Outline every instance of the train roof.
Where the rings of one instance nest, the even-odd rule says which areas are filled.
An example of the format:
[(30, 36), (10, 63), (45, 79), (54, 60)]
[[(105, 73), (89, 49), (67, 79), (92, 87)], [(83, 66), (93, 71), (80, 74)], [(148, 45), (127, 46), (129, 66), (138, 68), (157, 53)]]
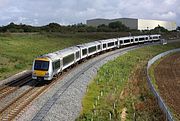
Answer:
[(152, 36), (162, 36), (159, 34), (155, 34), (153, 35), (149, 35)]
[(141, 36), (136, 36), (140, 38), (141, 37), (148, 37), (148, 35), (139, 35)]
[(117, 40), (116, 38), (113, 38), (111, 39), (99, 40), (99, 42), (105, 43), (109, 42), (113, 42)]
[(121, 40), (132, 39), (133, 39), (133, 36), (128, 36), (130, 37), (121, 37), (117, 39)]
[(74, 53), (74, 52), (79, 50), (79, 48), (74, 46), (72, 47), (66, 48), (62, 50), (61, 50), (51, 53), (46, 54), (38, 57), (39, 58), (48, 58), (52, 60), (60, 58), (72, 53)]
[(77, 45), (75, 46), (80, 47), (86, 48), (84, 47), (90, 47), (95, 45), (99, 45), (101, 43), (97, 41), (95, 41), (93, 42), (88, 43)]

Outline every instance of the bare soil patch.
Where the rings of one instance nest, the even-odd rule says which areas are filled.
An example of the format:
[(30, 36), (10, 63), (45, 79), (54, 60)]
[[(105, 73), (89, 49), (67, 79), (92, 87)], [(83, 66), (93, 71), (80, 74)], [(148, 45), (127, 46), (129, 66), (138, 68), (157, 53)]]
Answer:
[(157, 102), (155, 98), (151, 93), (148, 86), (146, 78), (146, 70), (145, 65), (144, 65), (136, 68), (129, 81), (128, 87), (126, 88), (125, 89), (125, 98), (126, 96), (127, 98), (128, 94), (133, 101), (133, 105), (132, 103), (134, 110), (134, 120), (144, 120), (151, 121), (149, 120), (160, 121), (166, 121), (165, 115), (164, 114), (159, 107)]
[(155, 73), (156, 84), (158, 85), (158, 90), (161, 96), (164, 100), (166, 104), (167, 104), (169, 108), (170, 106), (171, 112), (172, 110), (174, 114), (175, 112), (175, 117), (179, 119), (180, 121), (180, 53), (176, 53), (174, 54), (166, 57), (156, 66), (154, 71)]

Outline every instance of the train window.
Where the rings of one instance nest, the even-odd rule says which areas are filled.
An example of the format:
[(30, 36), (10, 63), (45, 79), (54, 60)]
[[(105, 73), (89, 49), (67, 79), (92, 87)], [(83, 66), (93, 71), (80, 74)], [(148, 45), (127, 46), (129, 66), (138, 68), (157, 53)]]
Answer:
[(154, 36), (153, 39), (158, 39), (158, 37), (156, 36)]
[(152, 37), (149, 38), (152, 39)]
[(131, 39), (131, 42), (133, 42), (133, 39)]
[(108, 43), (108, 47), (114, 46), (114, 42), (110, 42), (112, 43)]
[(116, 40), (115, 45), (118, 45), (118, 41), (117, 42)]
[(93, 47), (88, 48), (88, 52), (91, 53), (96, 51), (96, 46), (91, 46)]
[(83, 56), (87, 54), (87, 49), (83, 49), (82, 52), (82, 54)]
[(56, 61), (52, 63), (53, 67), (53, 70), (59, 69), (60, 67), (60, 60)]
[(129, 43), (130, 41), (130, 39), (126, 39), (125, 41), (124, 39), (124, 43)]
[(78, 52), (80, 51), (76, 52), (76, 58), (77, 60), (80, 56), (80, 52)]
[(138, 38), (135, 38), (135, 41), (138, 41)]
[(106, 44), (103, 44), (103, 48), (106, 48)]
[(148, 37), (146, 37), (146, 40), (148, 40)]
[(74, 61), (74, 54), (71, 54), (63, 58), (63, 66), (65, 66)]
[(140, 41), (144, 40), (144, 38), (139, 38)]
[(122, 42), (124, 41), (120, 40), (120, 44), (124, 43)]
[(98, 44), (98, 50), (102, 49), (101, 48), (100, 44), (99, 46)]
[(48, 71), (49, 67), (49, 61), (45, 61), (37, 60), (35, 61), (34, 70), (41, 70)]

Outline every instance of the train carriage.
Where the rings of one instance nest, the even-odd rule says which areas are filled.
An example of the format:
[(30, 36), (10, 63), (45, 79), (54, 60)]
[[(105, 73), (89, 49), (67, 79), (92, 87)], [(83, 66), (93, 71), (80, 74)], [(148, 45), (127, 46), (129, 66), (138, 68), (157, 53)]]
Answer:
[(57, 51), (53, 53), (46, 54), (38, 57), (34, 60), (32, 71), (33, 71), (32, 78), (35, 79), (51, 80), (52, 78), (63, 70), (67, 68), (75, 63), (80, 60), (80, 49), (77, 47), (69, 47), (71, 48), (62, 49), (64, 50)]
[(150, 35), (134, 36), (117, 38), (102, 40), (92, 42), (75, 46), (71, 47), (58, 51), (40, 56), (36, 58), (33, 62), (32, 73), (32, 78), (35, 79), (52, 80), (53, 77), (61, 72), (65, 69), (73, 65), (79, 61), (98, 53), (102, 51), (118, 48), (122, 46), (138, 43), (142, 43), (150, 41), (156, 41), (160, 40), (161, 35), (157, 34), (155, 35)]
[(145, 41), (145, 36), (138, 36), (139, 40), (138, 43), (144, 43)]
[(149, 36), (148, 35), (144, 35), (144, 42), (149, 42)]
[(86, 58), (88, 56), (90, 56), (97, 53), (101, 51), (101, 43), (97, 41), (95, 41), (93, 42), (88, 43), (79, 45), (76, 46), (80, 49), (81, 53), (81, 59)]
[(151, 38), (152, 36), (152, 41), (156, 41), (160, 40), (161, 36), (162, 35), (157, 34), (155, 35), (150, 35)]
[(134, 44), (137, 44), (139, 41), (139, 37), (137, 36), (132, 37), (134, 38)]
[(99, 41), (102, 45), (102, 50), (101, 48), (102, 51), (111, 49), (116, 48), (118, 47), (118, 43), (117, 39), (113, 38), (113, 39), (99, 40)]
[(121, 46), (123, 46), (131, 44), (131, 39), (133, 43), (133, 37), (121, 37), (123, 38), (119, 38), (119, 40), (121, 44)]

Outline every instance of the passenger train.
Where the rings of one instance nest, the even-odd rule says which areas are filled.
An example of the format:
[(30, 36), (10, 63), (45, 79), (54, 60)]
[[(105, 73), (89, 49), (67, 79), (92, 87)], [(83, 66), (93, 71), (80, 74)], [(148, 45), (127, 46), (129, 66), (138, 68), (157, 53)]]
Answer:
[(98, 54), (101, 52), (105, 52), (108, 50), (113, 49), (120, 48), (124, 46), (135, 44), (148, 42), (152, 42), (160, 40), (161, 35), (155, 34), (157, 35), (151, 35), (133, 36), (125, 37), (108, 39), (96, 41), (79, 45), (74, 46), (61, 50), (51, 53), (43, 55), (38, 57), (33, 61), (32, 72), (32, 77), (33, 79), (42, 80), (52, 80), (53, 78), (64, 70), (73, 65), (93, 55)]

